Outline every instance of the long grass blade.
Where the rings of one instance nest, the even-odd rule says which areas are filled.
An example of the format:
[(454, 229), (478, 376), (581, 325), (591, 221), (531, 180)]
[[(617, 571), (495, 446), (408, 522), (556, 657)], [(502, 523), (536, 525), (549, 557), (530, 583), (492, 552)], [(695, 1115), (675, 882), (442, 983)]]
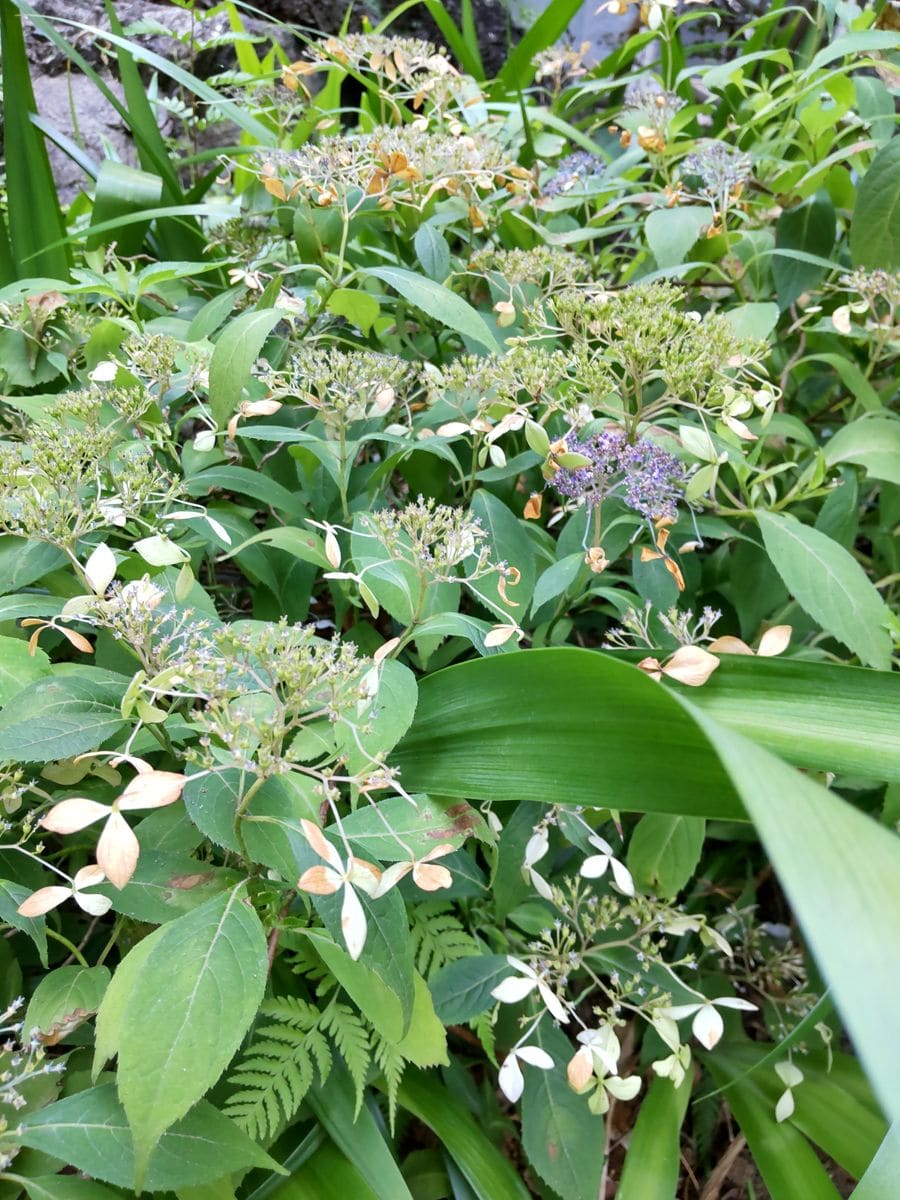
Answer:
[(6, 173), (10, 254), (18, 277), (42, 274), (63, 279), (68, 278), (70, 255), (63, 241), (65, 229), (44, 138), (30, 119), (36, 108), (20, 15), (10, 0), (0, 0), (0, 42), (2, 46), (3, 114), (4, 153), (6, 161), (15, 167)]

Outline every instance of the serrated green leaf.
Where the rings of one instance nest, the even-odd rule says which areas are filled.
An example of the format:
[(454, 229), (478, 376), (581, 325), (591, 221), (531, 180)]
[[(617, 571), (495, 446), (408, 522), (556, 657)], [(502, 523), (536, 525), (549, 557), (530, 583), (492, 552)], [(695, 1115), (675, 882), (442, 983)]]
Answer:
[(628, 847), (628, 866), (639, 888), (663, 897), (673, 897), (687, 884), (697, 866), (704, 841), (705, 821), (701, 818), (664, 814), (648, 813), (642, 817), (631, 836)]
[(23, 1031), (26, 1037), (34, 1030), (45, 1036), (57, 1031), (56, 1027), (69, 1025), (76, 1017), (77, 1010), (82, 1010), (86, 1017), (97, 1011), (111, 978), (109, 970), (103, 966), (85, 967), (75, 965), (56, 968), (42, 978), (30, 999), (23, 1023)]
[(218, 1079), (240, 1044), (257, 1011), (263, 995), (267, 970), (266, 941), (259, 919), (247, 902), (243, 885), (162, 927), (158, 940), (140, 966), (130, 992), (120, 1029), (118, 1087), (134, 1138), (136, 1179), (140, 1183), (159, 1136), (190, 1109)]
[(48, 762), (72, 757), (98, 747), (111, 740), (125, 728), (120, 709), (121, 701), (128, 680), (111, 672), (79, 667), (77, 671), (39, 679), (18, 693), (15, 704), (0, 713), (0, 758), (18, 762)]
[(112, 1082), (74, 1094), (23, 1118), (22, 1144), (51, 1155), (97, 1179), (128, 1189), (157, 1191), (202, 1184), (211, 1177), (256, 1166), (281, 1171), (276, 1162), (211, 1105), (203, 1101), (155, 1140), (146, 1174), (137, 1170), (129, 1124)]
[(891, 639), (887, 629), (890, 614), (883, 600), (857, 561), (841, 546), (816, 529), (802, 524), (790, 516), (759, 511), (757, 518), (769, 556), (779, 574), (801, 607), (829, 633), (845, 644), (866, 665), (883, 670), (890, 668)]
[(217, 342), (210, 361), (209, 374), (210, 409), (217, 423), (221, 428), (238, 407), (245, 384), (249, 381), (252, 368), (257, 359), (265, 341), (283, 315), (278, 309), (262, 309), (244, 313), (229, 323)]
[(568, 1039), (545, 1020), (536, 1028), (529, 1041), (545, 1050), (554, 1061), (554, 1067), (546, 1070), (524, 1066), (525, 1088), (522, 1100), (522, 1140), (529, 1162), (541, 1178), (564, 1200), (597, 1200), (604, 1162), (603, 1119), (590, 1112), (585, 1097), (574, 1094), (567, 1081), (565, 1067), (573, 1052)]
[(900, 136), (896, 135), (877, 152), (861, 181), (850, 226), (850, 249), (854, 265), (874, 269), (896, 270), (900, 265)]

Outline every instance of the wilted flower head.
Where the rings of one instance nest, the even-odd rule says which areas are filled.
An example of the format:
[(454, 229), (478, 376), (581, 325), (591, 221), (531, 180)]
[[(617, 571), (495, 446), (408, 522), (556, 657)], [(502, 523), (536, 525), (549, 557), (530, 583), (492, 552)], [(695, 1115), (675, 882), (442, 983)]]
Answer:
[(719, 140), (711, 139), (699, 143), (696, 149), (684, 158), (682, 165), (682, 176), (697, 176), (701, 181), (699, 195), (711, 202), (718, 212), (724, 210), (730, 198), (738, 193), (750, 176), (751, 164), (749, 155)]
[(570, 468), (560, 467), (552, 478), (553, 486), (562, 495), (573, 500), (582, 500), (590, 507), (595, 507), (610, 495), (620, 496), (627, 505), (646, 518), (674, 520), (677, 515), (677, 503), (683, 492), (685, 477), (684, 467), (675, 457), (643, 437), (629, 443), (625, 430), (612, 425), (600, 433), (583, 440), (565, 439), (566, 452), (580, 455), (589, 460), (588, 465)]
[(422, 205), (437, 192), (465, 194), (473, 202), (479, 193), (506, 183), (513, 191), (531, 179), (531, 173), (516, 165), (499, 142), (478, 130), (460, 130), (458, 134), (428, 131), (409, 126), (379, 127), (367, 133), (326, 137), (295, 151), (267, 151), (258, 155), (261, 179), (268, 192), (283, 200), (305, 193), (320, 206), (328, 206), (354, 189), (398, 203)]

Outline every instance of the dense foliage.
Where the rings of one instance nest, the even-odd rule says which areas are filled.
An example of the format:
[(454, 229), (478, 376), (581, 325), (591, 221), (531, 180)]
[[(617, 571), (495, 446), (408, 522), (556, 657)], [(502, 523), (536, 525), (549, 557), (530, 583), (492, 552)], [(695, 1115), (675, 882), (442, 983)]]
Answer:
[[(488, 81), (466, 4), (461, 28), (431, 2), (448, 50), (377, 27), (308, 41), (300, 60), (246, 35), (239, 3), (218, 5), (232, 23), (233, 69), (206, 81), (144, 49), (115, 19), (105, 35), (141, 166), (85, 160), (86, 191), (62, 213), (53, 186), (21, 38), (22, 14), (90, 74), (73, 29), (49, 23), (22, 0), (1, 0), (6, 206), (0, 232), (0, 801), (0, 1200), (103, 1200), (147, 1191), (178, 1199), (577, 1200), (770, 1195), (775, 1200), (888, 1197), (900, 1166), (898, 992), (900, 761), (896, 675), (900, 450), (896, 373), (900, 333), (900, 142), (894, 132), (899, 60), (893, 6), (771, 4), (729, 38), (702, 4), (620, 4), (622, 47), (596, 66), (557, 41), (578, 5), (555, 0)], [(158, 131), (162, 107), (184, 126), (169, 142)]]

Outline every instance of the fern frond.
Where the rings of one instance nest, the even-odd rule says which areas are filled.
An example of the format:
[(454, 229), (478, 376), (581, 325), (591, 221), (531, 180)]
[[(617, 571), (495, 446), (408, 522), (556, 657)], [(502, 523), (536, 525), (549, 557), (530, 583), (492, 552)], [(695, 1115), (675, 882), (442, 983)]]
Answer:
[(477, 942), (452, 913), (448, 905), (438, 902), (418, 904), (411, 911), (411, 945), (417, 969), (426, 979), (447, 963), (479, 953), (480, 948)]
[(496, 1033), (494, 1024), (495, 1014), (493, 1010), (487, 1010), (468, 1023), (481, 1043), (488, 1058), (494, 1066), (498, 1066), (496, 1055)]
[(397, 1107), (397, 1097), (399, 1086), (406, 1064), (406, 1060), (399, 1052), (396, 1046), (388, 1042), (379, 1035), (373, 1034), (373, 1049), (374, 1059), (380, 1068), (385, 1080), (388, 1103), (389, 1124), (392, 1136), (394, 1131)]
[(296, 1113), (312, 1083), (316, 1069), (322, 1079), (330, 1063), (330, 1053), (324, 1039), (315, 1027), (322, 1014), (314, 1005), (295, 997), (276, 997), (262, 1004), (261, 1012), (275, 1021), (258, 1026), (253, 1042), (230, 1075), (228, 1082), (235, 1090), (226, 1103), (225, 1112), (252, 1137), (262, 1141), (271, 1139)]
[(329, 1005), (320, 1022), (319, 1028), (330, 1034), (347, 1066), (356, 1088), (356, 1106), (354, 1116), (358, 1115), (363, 1099), (363, 1094), (371, 1058), (371, 1050), (369, 1033), (359, 1015), (346, 1005), (335, 1001)]

